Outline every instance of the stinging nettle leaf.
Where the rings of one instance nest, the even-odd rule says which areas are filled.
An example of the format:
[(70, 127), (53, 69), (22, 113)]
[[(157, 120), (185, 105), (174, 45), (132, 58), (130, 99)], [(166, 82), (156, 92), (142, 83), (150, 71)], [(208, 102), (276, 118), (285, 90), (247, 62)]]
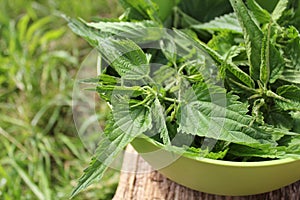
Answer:
[(261, 57), (260, 78), (260, 79), (265, 86), (269, 83), (267, 82), (273, 83), (280, 77), (284, 70), (285, 66), (285, 62), (283, 57), (279, 50), (275, 48), (275, 47), (271, 42), (271, 33), (272, 23), (269, 23), (268, 27), (264, 34), (263, 43), (262, 41)]
[(296, 70), (288, 69), (286, 68), (283, 72), (281, 76), (279, 78), (282, 80), (289, 82), (293, 84), (300, 84), (300, 71)]
[(294, 124), (293, 129), (293, 131), (299, 134), (300, 134), (300, 113), (299, 111), (297, 112), (291, 112), (291, 115), (293, 119)]
[(287, 61), (287, 63), (288, 67), (300, 71), (300, 35), (296, 28), (291, 26), (286, 30), (287, 38), (287, 44), (284, 45), (283, 49), (285, 58), (289, 59)]
[(260, 98), (262, 99), (258, 99), (254, 101), (252, 109), (252, 115), (258, 123), (263, 125), (264, 123), (264, 118), (263, 114), (260, 109), (261, 109), (261, 108), (265, 103), (264, 99)]
[(168, 60), (169, 62), (176, 63), (177, 56), (176, 53), (177, 53), (176, 51), (176, 47), (175, 43), (171, 37), (170, 39), (170, 35), (167, 40), (161, 40), (160, 43), (160, 47), (163, 53)]
[(249, 158), (253, 157), (268, 158), (274, 159), (278, 158), (282, 158), (285, 154), (285, 151), (282, 149), (274, 147), (272, 148), (260, 148), (262, 149), (254, 148), (242, 145), (234, 144), (235, 145), (231, 145), (229, 150), (228, 153), (229, 154), (233, 154), (231, 155)]
[(262, 41), (261, 58), (260, 75), (260, 79), (262, 83), (263, 82), (265, 89), (269, 81), (270, 75), (270, 26), (271, 26), (270, 24), (267, 31), (268, 32), (264, 34), (263, 43)]
[(160, 39), (163, 32), (161, 25), (156, 22), (152, 21), (149, 21), (145, 20), (147, 21), (131, 22), (101, 22), (96, 22), (86, 23), (86, 25), (95, 29), (99, 31), (102, 38), (103, 37), (108, 37), (115, 36), (119, 38), (128, 38), (133, 40), (137, 42), (154, 41)]
[(213, 35), (212, 39), (207, 43), (208, 46), (223, 56), (226, 54), (228, 54), (225, 56), (229, 56), (229, 55), (232, 51), (233, 46), (236, 45), (236, 42), (234, 41), (235, 37), (236, 36), (229, 31), (223, 31), (221, 32)]
[(275, 46), (270, 43), (269, 46), (269, 62), (270, 78), (269, 82), (272, 83), (274, 83), (282, 74), (284, 70), (285, 66), (285, 61), (282, 55), (279, 50), (275, 48)]
[(128, 110), (128, 104), (124, 101), (120, 101), (117, 107), (113, 107), (113, 113), (107, 124), (104, 132), (96, 150), (94, 157), (88, 168), (84, 170), (84, 174), (80, 179), (77, 186), (72, 193), (72, 198), (81, 191), (90, 185), (95, 181), (101, 179), (104, 173), (110, 165), (124, 148), (136, 137), (152, 127), (152, 122), (150, 112), (147, 107), (140, 106), (133, 109)]
[(147, 20), (138, 22), (121, 22), (123, 21), (117, 22), (94, 22), (88, 23), (81, 19), (79, 20), (65, 17), (68, 22), (69, 27), (73, 30), (73, 32), (81, 36), (87, 40), (94, 47), (98, 45), (97, 40), (100, 38), (108, 38), (113, 37), (123, 39), (130, 39), (140, 43), (159, 40), (162, 36), (164, 34), (164, 30), (159, 23), (152, 21)]
[(300, 111), (300, 87), (299, 87), (295, 85), (284, 85), (279, 87), (278, 86), (276, 93), (286, 99), (288, 100), (286, 101), (276, 100), (277, 105), (283, 109), (284, 110)]
[(231, 31), (237, 33), (242, 33), (242, 29), (239, 24), (236, 16), (235, 13), (229, 13), (231, 14), (227, 14), (220, 17), (217, 17), (213, 20), (206, 23), (193, 25), (190, 27), (196, 30), (201, 29), (201, 30), (214, 31), (219, 31), (226, 30)]
[(176, 78), (173, 78), (176, 76), (177, 72), (175, 69), (169, 66), (165, 65), (162, 66), (161, 66), (155, 71), (154, 72), (154, 76), (153, 78), (155, 82), (161, 85), (167, 87), (165, 86), (174, 83), (176, 80)]
[(89, 42), (89, 44), (93, 46), (94, 47), (98, 45), (98, 38), (100, 38), (100, 37), (97, 32), (93, 29), (89, 27), (81, 20), (73, 19), (65, 17), (68, 22), (68, 25), (73, 32), (78, 35), (82, 37)]
[(291, 129), (293, 125), (293, 119), (292, 119), (290, 114), (284, 111), (280, 110), (276, 109), (278, 110), (273, 109), (275, 110), (271, 110), (266, 116), (265, 121), (269, 124), (273, 125), (274, 127), (282, 129), (291, 130)]
[(261, 30), (252, 18), (252, 17), (249, 12), (249, 11), (245, 5), (242, 1), (243, 0), (230, 0), (232, 6), (238, 18), (240, 24), (243, 30), (245, 42), (246, 42), (247, 53), (250, 64), (250, 73), (251, 77), (255, 80), (259, 80), (259, 74), (261, 62), (260, 58), (261, 56), (262, 41), (260, 40), (263, 38), (263, 34)]
[(127, 8), (129, 12), (127, 14), (126, 18), (127, 18), (131, 20), (152, 20), (157, 22), (161, 22), (161, 21), (158, 14), (158, 7), (153, 1), (149, 0), (119, 0), (119, 1), (126, 10)]
[[(224, 66), (242, 82), (248, 86), (252, 88), (254, 87), (254, 82), (250, 76), (233, 63), (227, 60), (222, 56), (211, 48), (206, 44), (203, 42), (199, 40), (194, 39), (195, 43), (195, 47), (196, 46), (200, 49), (202, 49), (210, 55), (213, 59), (215, 61), (222, 66)], [(175, 30), (177, 33), (183, 37), (187, 37), (188, 38), (189, 36), (182, 32), (178, 30)], [(220, 69), (218, 70), (221, 70), (221, 66)]]
[(179, 126), (179, 130), (189, 134), (221, 140), (241, 144), (257, 146), (262, 145), (262, 143), (269, 143), (266, 139), (269, 137), (261, 130), (256, 130), (250, 126), (253, 119), (247, 114), (247, 105), (241, 103), (237, 101), (236, 97), (227, 94), (216, 86), (206, 86), (204, 82), (196, 85), (185, 92), (183, 96), (183, 101), (180, 106), (177, 118)]
[(255, 0), (247, 0), (247, 4), (248, 8), (252, 11), (252, 13), (256, 19), (258, 21), (262, 24), (269, 23), (271, 18), (271, 16), (269, 12), (261, 7)]
[(278, 2), (275, 8), (272, 13), (272, 18), (274, 22), (278, 21), (281, 17), (283, 14), (283, 13), (287, 8), (289, 1), (287, 0), (282, 0), (278, 1)]
[[(263, 82), (269, 81), (267, 80), (270, 79), (270, 83), (274, 83), (278, 79), (282, 73), (284, 68), (284, 60), (280, 52), (275, 47), (271, 42), (270, 37), (270, 31), (272, 22), (270, 23), (269, 28), (267, 32), (267, 36), (264, 37), (264, 34), (258, 25), (256, 24), (247, 8), (241, 0), (231, 0), (232, 5), (238, 17), (240, 23), (243, 28), (247, 51), (250, 67), (250, 73), (251, 77), (255, 80), (264, 79)], [(263, 41), (265, 42), (263, 45)]]
[(166, 117), (164, 113), (164, 109), (159, 100), (159, 99), (156, 98), (153, 103), (151, 107), (152, 117), (153, 123), (155, 124), (156, 128), (155, 130), (157, 130), (163, 142), (163, 144), (168, 145), (172, 144), (171, 143), (170, 138), (167, 127), (166, 122)]
[(300, 153), (300, 136), (296, 136), (298, 137), (294, 137), (289, 141), (288, 145), (285, 150), (286, 152), (286, 154), (290, 154), (299, 159), (300, 155), (299, 157)]
[(188, 1), (180, 1), (179, 7), (183, 12), (187, 13), (192, 17), (201, 22), (205, 22), (213, 20), (215, 17), (224, 15), (224, 14), (232, 12), (232, 9), (229, 2), (228, 1), (220, 0), (213, 0), (215, 1), (209, 0), (200, 0), (202, 1), (196, 0), (190, 0)]
[(99, 39), (99, 44), (97, 47), (98, 51), (102, 54), (106, 61), (117, 71), (120, 76), (126, 76), (136, 78), (143, 78), (142, 74), (146, 76), (149, 73), (150, 69), (147, 58), (145, 54), (140, 47), (130, 40), (124, 39), (120, 39), (109, 38), (105, 39)]

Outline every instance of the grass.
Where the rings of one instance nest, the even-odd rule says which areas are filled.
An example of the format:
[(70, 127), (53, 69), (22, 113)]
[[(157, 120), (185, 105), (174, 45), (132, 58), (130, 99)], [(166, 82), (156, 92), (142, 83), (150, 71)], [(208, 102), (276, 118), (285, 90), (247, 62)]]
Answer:
[[(119, 15), (121, 9), (116, 7), (116, 1), (102, 0), (96, 1), (88, 0), (83, 3), (79, 1), (55, 0), (41, 1), (25, 0), (1, 0), (0, 5), (0, 149), (0, 199), (8, 200), (21, 199), (67, 199), (83, 169), (87, 166), (90, 160), (90, 154), (85, 148), (77, 135), (72, 116), (72, 91), (77, 70), (86, 52), (91, 50), (82, 40), (74, 36), (68, 29), (64, 21), (58, 16), (61, 12), (73, 16), (89, 19), (94, 16), (106, 17)], [(103, 185), (97, 184), (74, 199), (112, 199), (118, 180), (118, 173), (111, 170), (106, 174)], [(105, 120), (105, 114), (102, 114), (100, 120)]]

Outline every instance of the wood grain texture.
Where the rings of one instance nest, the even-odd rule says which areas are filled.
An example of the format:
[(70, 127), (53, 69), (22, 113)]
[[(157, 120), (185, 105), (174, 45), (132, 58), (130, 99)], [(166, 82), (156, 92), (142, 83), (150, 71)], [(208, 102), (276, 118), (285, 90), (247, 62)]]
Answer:
[(133, 148), (129, 145), (126, 151), (130, 153), (125, 154), (123, 162), (122, 172), (120, 178), (119, 185), (113, 200), (300, 200), (300, 181), (278, 190), (267, 193), (257, 195), (236, 197), (213, 195), (192, 190), (169, 180), (159, 173), (159, 172), (152, 170), (151, 166), (147, 163), (137, 154)]

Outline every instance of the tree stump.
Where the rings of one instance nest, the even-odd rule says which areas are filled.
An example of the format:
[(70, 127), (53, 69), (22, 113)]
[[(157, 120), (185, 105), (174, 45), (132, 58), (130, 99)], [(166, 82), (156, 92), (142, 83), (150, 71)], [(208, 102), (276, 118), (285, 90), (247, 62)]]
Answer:
[(227, 196), (223, 196), (208, 194), (190, 189), (173, 182), (162, 175), (159, 172), (152, 170), (151, 166), (147, 163), (137, 154), (133, 148), (129, 145), (127, 148), (126, 152), (130, 152), (130, 156), (125, 154), (119, 184), (113, 200), (300, 200), (300, 181), (280, 189), (267, 193), (256, 195), (235, 197)]

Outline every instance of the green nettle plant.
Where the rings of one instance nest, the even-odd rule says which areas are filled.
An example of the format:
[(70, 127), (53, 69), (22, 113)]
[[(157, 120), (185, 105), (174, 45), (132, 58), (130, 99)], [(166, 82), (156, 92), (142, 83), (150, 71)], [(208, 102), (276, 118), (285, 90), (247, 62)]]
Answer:
[[(169, 150), (197, 159), (203, 157), (233, 161), (261, 161), (291, 157), (300, 158), (300, 46), (298, 1), (281, 0), (272, 8), (266, 9), (254, 0), (247, 0), (245, 4), (242, 0), (192, 1), (178, 2), (169, 14), (159, 12), (163, 7), (150, 0), (120, 0), (126, 11), (119, 19), (112, 19), (89, 23), (82, 20), (68, 19), (70, 28), (77, 34), (84, 38), (100, 52), (101, 56), (107, 65), (98, 77), (96, 92), (111, 105), (111, 114), (91, 164), (85, 171), (73, 193), (75, 195), (94, 181), (100, 179), (105, 171), (124, 147), (140, 135), (145, 135), (162, 144)], [(160, 48), (151, 48), (156, 45)]]

